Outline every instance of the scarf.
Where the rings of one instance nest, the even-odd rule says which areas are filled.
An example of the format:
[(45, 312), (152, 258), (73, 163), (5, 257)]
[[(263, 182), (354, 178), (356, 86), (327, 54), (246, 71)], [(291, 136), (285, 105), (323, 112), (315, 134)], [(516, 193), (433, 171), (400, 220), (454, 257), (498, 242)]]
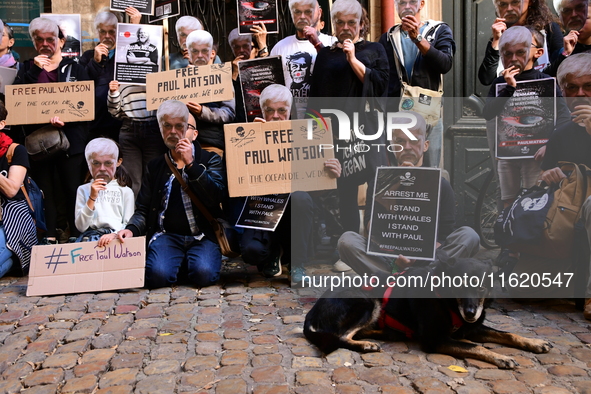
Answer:
[(12, 53), (9, 52), (4, 55), (0, 56), (0, 66), (3, 67), (11, 68), (17, 63), (12, 54)]
[(0, 157), (4, 157), (9, 147), (12, 143), (13, 141), (9, 136), (2, 132), (0, 132)]

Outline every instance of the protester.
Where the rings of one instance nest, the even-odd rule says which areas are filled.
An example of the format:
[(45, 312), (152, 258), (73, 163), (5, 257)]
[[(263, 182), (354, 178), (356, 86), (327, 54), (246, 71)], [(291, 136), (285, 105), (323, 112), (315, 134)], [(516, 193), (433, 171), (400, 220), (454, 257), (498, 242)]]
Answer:
[[(479, 236), (471, 227), (465, 226), (455, 229), (455, 196), (450, 184), (446, 179), (442, 177), (440, 186), (439, 213), (436, 240), (438, 249), (446, 252), (449, 257), (461, 258), (474, 256), (479, 250)], [(401, 271), (417, 262), (400, 254), (397, 258), (371, 255), (366, 254), (368, 239), (355, 232), (345, 232), (338, 241), (338, 248), (341, 259), (359, 275), (378, 276), (382, 284), (393, 272)], [(423, 167), (424, 155), (430, 148), (430, 144), (426, 136), (427, 130), (427, 125), (423, 117), (415, 112), (410, 112), (416, 117), (417, 121), (416, 125), (408, 130), (418, 139), (413, 142), (406, 133), (398, 129), (394, 130), (392, 143), (402, 147), (395, 154), (399, 165), (403, 167)], [(366, 218), (371, 218), (371, 205), (374, 191), (368, 189), (367, 210)], [(393, 118), (393, 124), (403, 124), (408, 122), (409, 118)]]
[[(401, 19), (401, 23), (393, 27), (381, 36), (379, 42), (385, 47), (390, 67), (388, 97), (398, 98), (402, 96), (403, 83), (437, 92), (443, 92), (443, 75), (451, 70), (454, 55), (456, 48), (451, 29), (448, 25), (441, 21), (423, 20), (421, 12), (425, 6), (425, 0), (395, 0), (398, 15)], [(428, 137), (431, 142), (431, 147), (427, 154), (429, 166), (439, 167), (442, 155), (443, 127), (443, 120), (439, 110), (439, 121), (433, 124)], [(398, 100), (391, 101), (397, 104)]]
[(170, 69), (177, 69), (187, 67), (189, 64), (189, 56), (186, 44), (186, 39), (191, 32), (198, 30), (203, 30), (203, 27), (201, 23), (197, 18), (190, 16), (183, 16), (178, 19), (175, 25), (175, 28), (180, 51), (170, 55), (169, 60), (169, 65)]
[(16, 259), (20, 266), (21, 272), (24, 276), (28, 273), (32, 247), (37, 244), (37, 231), (26, 200), (21, 188), (29, 168), (29, 159), (25, 147), (17, 144), (13, 149), (12, 157), (9, 164), (7, 155), (13, 140), (2, 131), (6, 125), (5, 121), (8, 113), (2, 101), (0, 101), (0, 201), (2, 216), (0, 224), (0, 277), (4, 276), (12, 267)]
[[(99, 246), (105, 245), (111, 240), (117, 238), (124, 242), (127, 237), (146, 235), (148, 241), (146, 262), (145, 287), (152, 288), (171, 286), (179, 280), (178, 274), (182, 264), (188, 267), (188, 280), (195, 286), (202, 287), (214, 284), (218, 280), (221, 267), (221, 252), (211, 225), (194, 205), (171, 171), (163, 155), (149, 163), (144, 183), (137, 200), (135, 212), (124, 229), (99, 241)], [(220, 217), (219, 203), (227, 194), (226, 180), (221, 159), (217, 154), (202, 150), (198, 141), (192, 142), (187, 138), (189, 112), (185, 104), (178, 101), (169, 100), (160, 105), (157, 115), (163, 139), (168, 149), (166, 155), (176, 167), (191, 190), (214, 217)]]
[[(77, 188), (83, 181), (84, 157), (83, 152), (89, 137), (88, 122), (70, 122), (65, 124), (57, 117), (48, 117), (48, 121), (55, 127), (62, 128), (70, 144), (69, 149), (43, 161), (33, 162), (31, 168), (31, 174), (45, 194), (45, 200), (46, 222), (47, 226), (46, 241), (50, 243), (56, 243), (58, 211), (58, 204), (64, 201), (71, 238), (77, 236), (78, 232), (75, 225), (74, 212)], [(84, 81), (89, 80), (86, 69), (71, 59), (62, 57), (61, 52), (65, 39), (55, 22), (46, 18), (39, 17), (32, 20), (29, 26), (29, 33), (38, 54), (34, 59), (23, 63), (19, 70), (14, 84), (21, 84)], [(44, 125), (31, 125), (22, 127), (26, 136)], [(15, 139), (20, 143), (24, 142), (21, 134), (17, 140), (17, 130), (10, 130)], [(60, 188), (54, 181), (55, 176), (59, 181)]]
[[(572, 112), (573, 120), (557, 128), (547, 144), (547, 148), (542, 167), (541, 179), (548, 185), (559, 184), (566, 176), (558, 166), (561, 161), (583, 164), (591, 168), (591, 67), (591, 53), (581, 53), (570, 56), (564, 60), (558, 69), (557, 80), (564, 93), (568, 105)], [(581, 215), (587, 233), (589, 245), (591, 245), (591, 196), (583, 204)], [(584, 316), (587, 320), (591, 320), (591, 277), (586, 285)]]
[(96, 241), (103, 235), (119, 231), (125, 227), (134, 210), (134, 195), (132, 190), (125, 182), (125, 176), (117, 176), (117, 172), (120, 171), (122, 161), (119, 157), (119, 149), (114, 141), (106, 138), (96, 138), (89, 142), (85, 150), (85, 155), (92, 178), (90, 182), (80, 186), (77, 191), (76, 212), (76, 225), (81, 234), (77, 241)]
[(298, 119), (303, 119), (305, 114), (314, 64), (316, 59), (317, 52), (324, 46), (330, 46), (334, 43), (335, 38), (319, 32), (318, 27), (322, 12), (317, 0), (289, 0), (289, 8), (291, 12), (292, 20), (296, 30), (296, 34), (282, 39), (271, 49), (271, 56), (281, 56), (284, 68), (285, 86), (289, 87), (294, 98)]
[(11, 49), (14, 46), (15, 42), (13, 30), (8, 24), (4, 23), (0, 20), (0, 27), (2, 32), (2, 36), (0, 42), (0, 67), (16, 68), (18, 64)]
[[(234, 98), (225, 101), (206, 103), (202, 104), (192, 101), (188, 102), (187, 106), (197, 122), (196, 126), (199, 131), (198, 141), (203, 149), (212, 151), (223, 157), (223, 152), (225, 145), (223, 130), (223, 124), (232, 122), (235, 118), (235, 99)], [(202, 30), (198, 30), (190, 33), (187, 39), (187, 45), (189, 53), (190, 65), (197, 66), (209, 65), (213, 63), (212, 53), (213, 47), (213, 38), (209, 32)]]

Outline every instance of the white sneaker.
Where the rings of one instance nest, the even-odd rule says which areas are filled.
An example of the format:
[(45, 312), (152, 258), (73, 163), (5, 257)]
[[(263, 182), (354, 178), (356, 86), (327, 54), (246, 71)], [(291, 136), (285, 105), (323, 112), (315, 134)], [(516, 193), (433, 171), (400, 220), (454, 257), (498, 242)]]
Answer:
[(333, 269), (338, 272), (344, 272), (353, 269), (341, 260), (340, 259), (333, 265)]

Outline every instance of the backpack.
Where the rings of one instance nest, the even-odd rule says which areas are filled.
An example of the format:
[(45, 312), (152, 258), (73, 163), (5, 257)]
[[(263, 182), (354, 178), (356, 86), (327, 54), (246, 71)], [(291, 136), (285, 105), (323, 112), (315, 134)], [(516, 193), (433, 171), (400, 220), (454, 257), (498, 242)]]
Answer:
[(560, 169), (567, 177), (558, 185), (544, 188), (534, 187), (522, 193), (511, 206), (506, 208), (499, 217), (495, 225), (495, 237), (499, 245), (507, 247), (511, 250), (548, 258), (570, 258), (573, 253), (575, 226), (581, 215), (581, 208), (586, 200), (591, 194), (591, 169), (584, 165), (565, 162), (559, 162)]
[[(27, 175), (24, 180), (21, 189), (27, 201), (30, 213), (36, 225), (38, 236), (47, 230), (45, 221), (44, 200), (43, 192), (31, 177)], [(11, 164), (15, 148), (20, 144), (12, 143), (8, 149), (6, 156), (9, 165)]]

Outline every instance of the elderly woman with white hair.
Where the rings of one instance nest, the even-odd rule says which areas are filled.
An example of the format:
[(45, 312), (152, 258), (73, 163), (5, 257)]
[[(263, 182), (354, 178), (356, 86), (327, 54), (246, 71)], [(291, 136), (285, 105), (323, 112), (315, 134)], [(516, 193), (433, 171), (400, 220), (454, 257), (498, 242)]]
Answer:
[[(43, 161), (32, 161), (31, 174), (45, 194), (45, 204), (47, 229), (46, 238), (49, 243), (56, 243), (58, 211), (57, 207), (60, 201), (65, 201), (66, 214), (71, 236), (77, 236), (78, 232), (75, 225), (74, 212), (77, 188), (84, 180), (84, 149), (89, 139), (88, 122), (70, 122), (65, 124), (57, 117), (48, 117), (46, 121), (56, 127), (62, 128), (70, 144), (69, 149)], [(65, 42), (65, 38), (55, 22), (46, 18), (39, 17), (32, 20), (29, 26), (29, 32), (35, 48), (38, 54), (34, 59), (24, 62), (20, 68), (14, 84), (23, 84), (82, 81), (89, 80), (85, 67), (81, 66), (72, 59), (62, 57), (61, 50)], [(26, 136), (43, 125), (29, 125), (23, 127)], [(60, 179), (60, 189), (54, 181), (56, 176)], [(23, 143), (22, 138), (18, 142)]]
[[(225, 143), (223, 131), (223, 125), (234, 121), (236, 113), (235, 110), (235, 100), (233, 97), (231, 100), (201, 104), (191, 101), (186, 104), (196, 120), (196, 125), (199, 132), (198, 139), (203, 149), (214, 152), (223, 157), (223, 152), (225, 147)], [(213, 62), (213, 38), (209, 32), (201, 30), (191, 32), (187, 38), (187, 47), (189, 54), (189, 61), (192, 66), (198, 66), (211, 65)]]

